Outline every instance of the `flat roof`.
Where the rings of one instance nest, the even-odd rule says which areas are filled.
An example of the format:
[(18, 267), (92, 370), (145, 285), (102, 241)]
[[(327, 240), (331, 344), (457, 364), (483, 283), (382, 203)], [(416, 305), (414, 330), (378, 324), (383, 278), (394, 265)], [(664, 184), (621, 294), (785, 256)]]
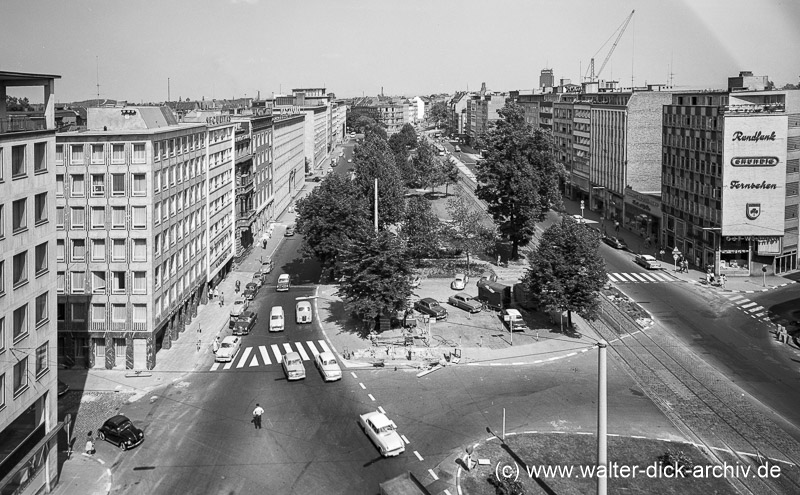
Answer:
[(31, 80), (44, 79), (59, 79), (62, 77), (59, 75), (47, 74), (29, 73), (6, 71), (0, 71), (0, 81), (15, 81), (22, 82)]

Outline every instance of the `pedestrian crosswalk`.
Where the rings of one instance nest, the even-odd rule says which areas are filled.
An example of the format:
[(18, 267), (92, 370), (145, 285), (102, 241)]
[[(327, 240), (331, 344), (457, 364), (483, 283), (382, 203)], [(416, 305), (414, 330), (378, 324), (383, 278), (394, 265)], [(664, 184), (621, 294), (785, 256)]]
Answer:
[(679, 279), (662, 272), (634, 272), (632, 273), (608, 273), (607, 275), (610, 281), (616, 283), (654, 283), (673, 282)]
[(210, 369), (212, 371), (248, 368), (270, 365), (279, 365), (284, 355), (293, 352), (297, 352), (301, 357), (303, 361), (309, 361), (322, 352), (330, 352), (331, 350), (328, 345), (324, 340), (297, 342), (243, 347), (232, 361), (225, 363), (214, 362)]

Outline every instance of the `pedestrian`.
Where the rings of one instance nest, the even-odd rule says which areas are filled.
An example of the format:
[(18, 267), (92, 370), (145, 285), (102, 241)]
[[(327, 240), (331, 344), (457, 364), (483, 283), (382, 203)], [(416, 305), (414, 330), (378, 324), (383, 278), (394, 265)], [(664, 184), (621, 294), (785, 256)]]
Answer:
[(96, 453), (96, 452), (93, 439), (93, 435), (91, 431), (88, 433), (87, 440), (85, 446), (85, 453), (88, 455), (92, 455)]
[(224, 304), (224, 291), (220, 293), (219, 298), (219, 304), (221, 308)]
[(211, 295), (212, 299), (216, 298), (218, 294), (218, 292), (216, 288), (215, 288), (211, 290)]
[(255, 426), (255, 429), (262, 429), (261, 418), (264, 412), (263, 408), (257, 403), (255, 408), (253, 412), (253, 422)]
[(220, 344), (219, 337), (216, 337), (216, 338), (212, 345), (212, 350), (214, 354), (216, 354), (220, 347)]
[(615, 233), (619, 233), (620, 225), (617, 219), (616, 221), (615, 219), (614, 223)]
[(720, 278), (721, 288), (723, 288), (724, 289), (726, 284), (727, 278), (725, 274), (721, 274)]

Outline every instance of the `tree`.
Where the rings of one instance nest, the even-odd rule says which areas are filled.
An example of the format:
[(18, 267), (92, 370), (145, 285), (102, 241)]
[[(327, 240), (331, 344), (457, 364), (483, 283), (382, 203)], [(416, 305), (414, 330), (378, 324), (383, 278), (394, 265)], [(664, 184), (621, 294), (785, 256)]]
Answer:
[(430, 144), (426, 141), (420, 141), (412, 162), (417, 181), (422, 189), (430, 188), (433, 190), (436, 186), (441, 183), (441, 165), (440, 160), (435, 154)]
[(343, 278), (336, 293), (343, 298), (351, 311), (363, 318), (375, 319), (388, 313), (404, 309), (412, 292), (410, 284), (411, 267), (407, 253), (402, 241), (392, 233), (387, 231), (381, 231), (377, 233), (372, 232), (364, 238), (350, 243), (342, 256), (342, 270)]
[(430, 202), (421, 196), (411, 196), (408, 200), (406, 206), (406, 217), (400, 235), (406, 241), (409, 257), (419, 262), (421, 259), (434, 256), (438, 249), (441, 233), (441, 223), (437, 216), (433, 213)]
[(479, 139), (479, 147), (486, 150), (486, 159), (478, 163), (476, 195), (486, 202), (503, 238), (512, 242), (511, 259), (518, 259), (519, 247), (527, 245), (533, 236), (535, 222), (543, 220), (546, 212), (552, 207), (561, 205), (559, 181), (565, 172), (562, 166), (555, 162), (550, 140), (542, 131), (525, 122), (523, 109), (513, 102), (498, 111), (501, 117), (489, 131)]
[(455, 185), (457, 183), (460, 176), (460, 173), (456, 164), (452, 159), (442, 161), (442, 167), (440, 171), (441, 176), (443, 181), (446, 188), (445, 195), (446, 197), (448, 194), (448, 186), (451, 184)]
[(355, 172), (356, 176), (355, 181), (356, 185), (363, 197), (369, 204), (373, 204), (374, 196), (375, 179), (378, 178), (378, 195), (379, 227), (383, 228), (401, 221), (404, 214), (404, 195), (405, 191), (391, 150), (387, 142), (375, 134), (368, 133), (363, 144), (355, 148), (354, 159)]
[(34, 110), (29, 101), (27, 97), (21, 98), (15, 97), (10, 95), (6, 95), (6, 109), (9, 111), (32, 111)]
[(312, 189), (311, 193), (297, 201), (297, 230), (304, 235), (301, 250), (305, 255), (317, 258), (324, 267), (336, 269), (336, 264), (342, 250), (354, 239), (364, 235), (372, 229), (369, 220), (369, 206), (356, 186), (352, 181), (336, 174), (328, 174), (318, 188)]
[(443, 101), (438, 101), (432, 104), (430, 111), (429, 117), (436, 127), (445, 126), (449, 119), (449, 112), (447, 102)]
[(409, 148), (416, 148), (418, 140), (417, 136), (416, 131), (412, 125), (407, 123), (402, 126), (401, 130), (397, 134), (401, 137), (403, 144)]
[(541, 305), (552, 310), (568, 311), (568, 321), (571, 328), (571, 315), (574, 310), (583, 317), (592, 320), (597, 319), (599, 307), (598, 295), (607, 278), (604, 260), (598, 253), (599, 237), (595, 232), (576, 222), (571, 217), (564, 217), (560, 223), (553, 224), (545, 230), (531, 259), (525, 282), (529, 290)]
[(452, 219), (446, 229), (446, 234), (453, 246), (465, 252), (467, 264), (467, 271), (469, 271), (471, 255), (486, 251), (493, 243), (495, 239), (495, 230), (482, 222), (481, 213), (469, 209), (463, 199), (459, 197), (448, 201), (447, 211)]

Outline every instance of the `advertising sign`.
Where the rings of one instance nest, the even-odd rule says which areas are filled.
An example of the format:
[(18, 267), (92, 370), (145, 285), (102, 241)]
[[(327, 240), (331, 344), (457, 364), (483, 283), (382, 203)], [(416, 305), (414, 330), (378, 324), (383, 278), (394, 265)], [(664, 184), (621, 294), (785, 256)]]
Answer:
[(744, 114), (746, 115), (725, 115), (723, 144), (722, 197), (722, 236), (782, 236), (784, 232), (784, 221), (787, 139), (787, 115)]

